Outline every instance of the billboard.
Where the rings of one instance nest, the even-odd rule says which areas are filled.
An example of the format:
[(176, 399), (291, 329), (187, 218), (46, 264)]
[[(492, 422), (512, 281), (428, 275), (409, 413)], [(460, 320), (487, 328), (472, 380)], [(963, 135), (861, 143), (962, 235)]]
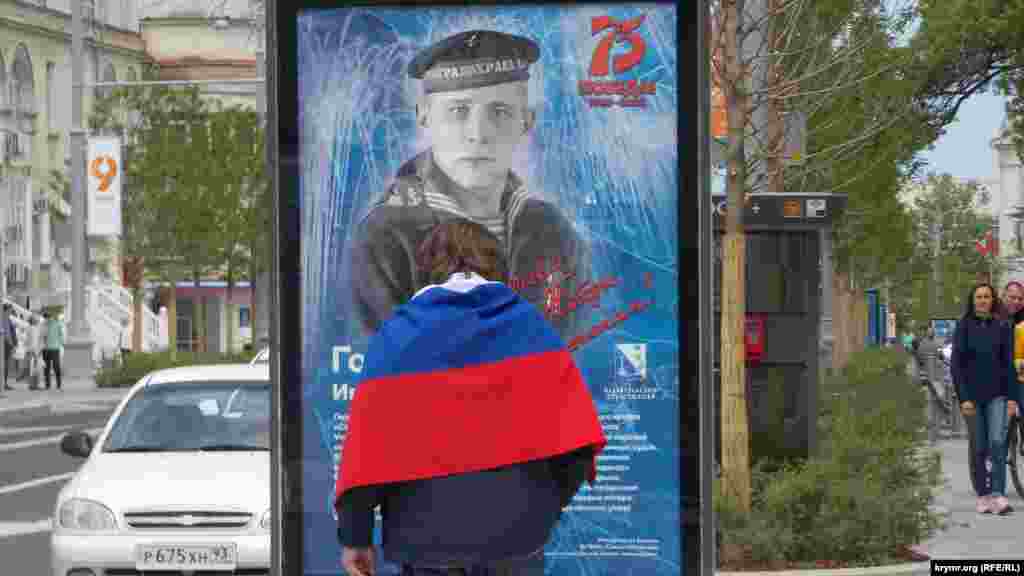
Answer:
[[(710, 91), (698, 91), (708, 63), (698, 37), (697, 3), (547, 4), (456, 7), (300, 4), (275, 8), (277, 58), (270, 109), (278, 135), (276, 288), (280, 291), (272, 329), (280, 454), (275, 480), (280, 500), (279, 560), (289, 574), (338, 574), (340, 556), (334, 500), (350, 406), (359, 388), (369, 337), (424, 284), (409, 255), (436, 222), (465, 217), (483, 224), (500, 239), (510, 266), (509, 286), (544, 314), (572, 352), (594, 397), (609, 445), (599, 458), (596, 483), (584, 486), (565, 510), (544, 551), (546, 575), (675, 575), (700, 570), (701, 344), (699, 290), (701, 234), (711, 235), (706, 189), (707, 127), (699, 121)], [(470, 58), (430, 67), (447, 50), (473, 55), (480, 44), (507, 35), (537, 48), (525, 57), (514, 40), (485, 63)], [(385, 562), (381, 574), (398, 573), (398, 567)], [(375, 543), (382, 545), (379, 514)]]
[(123, 168), (121, 161), (121, 140), (115, 137), (92, 137), (88, 139), (87, 156), (87, 236), (121, 236), (121, 187)]

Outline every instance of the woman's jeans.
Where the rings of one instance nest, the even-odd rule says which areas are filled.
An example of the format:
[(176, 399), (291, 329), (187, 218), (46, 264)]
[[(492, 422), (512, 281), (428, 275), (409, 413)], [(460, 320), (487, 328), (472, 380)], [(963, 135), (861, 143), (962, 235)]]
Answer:
[[(1007, 412), (1007, 397), (999, 396), (976, 406), (975, 429), (975, 447), (974, 462), (975, 484), (981, 496), (1006, 496), (1006, 469), (1008, 421)], [(989, 474), (986, 468), (986, 456), (991, 456), (991, 494), (987, 482)]]

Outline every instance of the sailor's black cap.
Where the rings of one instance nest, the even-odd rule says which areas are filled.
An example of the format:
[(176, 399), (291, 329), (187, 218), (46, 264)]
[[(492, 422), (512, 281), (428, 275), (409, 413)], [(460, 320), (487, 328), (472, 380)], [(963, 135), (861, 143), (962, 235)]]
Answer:
[(409, 64), (408, 70), (411, 77), (424, 80), (424, 89), (426, 93), (454, 91), (529, 79), (529, 66), (539, 59), (540, 51), (538, 45), (529, 38), (488, 30), (471, 30), (447, 37), (420, 52)]

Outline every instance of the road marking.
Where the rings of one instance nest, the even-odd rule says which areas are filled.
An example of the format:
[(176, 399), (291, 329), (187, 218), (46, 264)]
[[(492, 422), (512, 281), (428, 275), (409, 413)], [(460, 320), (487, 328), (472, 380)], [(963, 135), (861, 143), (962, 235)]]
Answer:
[(50, 408), (51, 414), (83, 413), (92, 412), (101, 412), (112, 411), (116, 406), (117, 402), (84, 402), (66, 403), (54, 404)]
[(0, 436), (24, 434), (64, 430), (75, 427), (72, 425), (61, 425), (59, 426), (49, 426), (27, 427), (0, 427)]
[[(59, 436), (53, 436), (45, 438), (29, 440), (5, 444), (0, 444), (0, 452), (6, 452), (26, 448), (51, 444), (57, 444), (64, 438), (64, 434)], [(85, 430), (86, 433), (95, 434), (103, 430), (102, 427)]]
[(44, 485), (70, 479), (77, 472), (69, 472), (62, 474), (40, 478), (12, 485), (0, 486), (0, 495), (11, 493)]
[(34, 522), (0, 522), (0, 538), (7, 538), (17, 536), (48, 532), (52, 531), (52, 519), (48, 518)]

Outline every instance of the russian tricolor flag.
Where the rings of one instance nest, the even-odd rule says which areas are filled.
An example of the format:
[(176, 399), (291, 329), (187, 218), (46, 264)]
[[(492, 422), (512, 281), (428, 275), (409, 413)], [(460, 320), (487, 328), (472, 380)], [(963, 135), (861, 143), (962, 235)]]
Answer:
[(445, 284), (425, 287), (391, 317), (370, 340), (361, 380), (351, 404), (348, 432), (344, 442), (335, 496), (355, 487), (407, 481), (485, 470), (558, 455), (591, 445), (596, 455), (607, 444), (591, 395), (565, 344), (536, 308), (500, 282), (487, 282), (478, 276), (457, 274)]

